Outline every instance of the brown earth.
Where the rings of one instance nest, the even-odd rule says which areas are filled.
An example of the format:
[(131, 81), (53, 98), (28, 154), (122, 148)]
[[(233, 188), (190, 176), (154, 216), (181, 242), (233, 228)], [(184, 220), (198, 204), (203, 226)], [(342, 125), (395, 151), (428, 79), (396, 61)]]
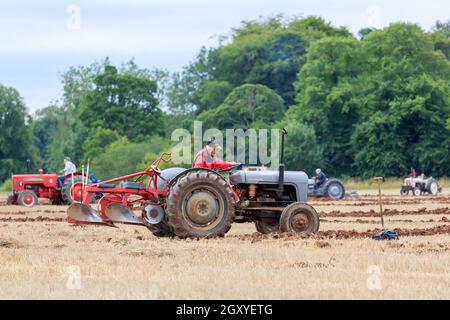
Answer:
[[(45, 201), (33, 208), (0, 205), (0, 299), (53, 299), (227, 299), (231, 298), (254, 299), (385, 299), (450, 299), (450, 195), (410, 197), (395, 196), (394, 191), (383, 197), (385, 226), (399, 232), (400, 240), (375, 241), (370, 238), (380, 230), (379, 207), (375, 194), (360, 192), (364, 196), (340, 201), (313, 198), (310, 202), (320, 214), (321, 224), (319, 232), (314, 235), (301, 235), (286, 233), (264, 235), (256, 233), (253, 224), (235, 224), (225, 238), (202, 240), (188, 240), (156, 238), (144, 228), (133, 226), (114, 228), (95, 226), (72, 226), (65, 221), (65, 206), (48, 206)], [(4, 193), (0, 198), (0, 202), (5, 201)]]

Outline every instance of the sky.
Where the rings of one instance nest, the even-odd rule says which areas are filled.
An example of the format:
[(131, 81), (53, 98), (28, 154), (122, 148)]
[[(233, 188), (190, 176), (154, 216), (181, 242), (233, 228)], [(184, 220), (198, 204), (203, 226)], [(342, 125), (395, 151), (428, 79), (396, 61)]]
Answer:
[(109, 56), (113, 63), (118, 64), (133, 58), (138, 65), (149, 69), (160, 68), (177, 71), (190, 62), (202, 46), (217, 46), (219, 36), (230, 34), (232, 28), (240, 25), (241, 21), (282, 14), (286, 16), (300, 16), (319, 15), (336, 26), (346, 26), (354, 33), (366, 26), (381, 28), (393, 22), (417, 22), (424, 30), (429, 30), (437, 20), (444, 21), (450, 19), (450, 0), (409, 1), (397, 0), (342, 0), (338, 1), (324, 0), (72, 0), (28, 0), (0, 0), (0, 84), (16, 88), (20, 93), (31, 113), (62, 97), (61, 74), (71, 66), (86, 65)]

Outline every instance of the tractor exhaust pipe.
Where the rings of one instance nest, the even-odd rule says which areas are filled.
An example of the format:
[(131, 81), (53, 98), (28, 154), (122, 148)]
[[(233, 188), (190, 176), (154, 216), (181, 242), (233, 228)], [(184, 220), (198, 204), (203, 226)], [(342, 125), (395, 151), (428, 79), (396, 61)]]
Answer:
[(27, 174), (31, 174), (32, 172), (31, 164), (31, 160), (29, 159), (27, 159), (26, 162), (27, 170)]
[(284, 154), (285, 139), (285, 135), (287, 135), (287, 132), (285, 128), (282, 129), (281, 146), (281, 151), (279, 167), (279, 171), (278, 188), (278, 192), (281, 193), (284, 191), (284, 175), (285, 171)]

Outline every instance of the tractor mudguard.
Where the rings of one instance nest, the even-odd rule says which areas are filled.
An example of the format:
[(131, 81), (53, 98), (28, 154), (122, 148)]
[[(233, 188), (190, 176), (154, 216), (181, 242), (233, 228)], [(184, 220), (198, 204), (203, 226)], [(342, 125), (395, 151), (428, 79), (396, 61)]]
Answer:
[(217, 173), (216, 171), (204, 168), (189, 168), (191, 169), (186, 169), (186, 170), (181, 172), (173, 177), (170, 181), (168, 185), (169, 190), (177, 180), (178, 180), (185, 175), (191, 172), (198, 171), (205, 171)]

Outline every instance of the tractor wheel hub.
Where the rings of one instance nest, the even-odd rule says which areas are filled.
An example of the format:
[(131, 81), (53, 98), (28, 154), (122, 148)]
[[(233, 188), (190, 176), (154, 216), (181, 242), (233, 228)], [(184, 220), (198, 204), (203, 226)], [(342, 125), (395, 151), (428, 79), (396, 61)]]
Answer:
[(206, 225), (214, 221), (218, 214), (218, 204), (213, 194), (207, 191), (198, 191), (191, 196), (187, 202), (186, 212), (190, 220), (196, 224), (201, 225)]
[(82, 185), (78, 183), (72, 186), (71, 194), (72, 198), (72, 201), (79, 202), (83, 201), (82, 200)]
[(338, 197), (340, 196), (342, 192), (340, 187), (337, 185), (331, 185), (329, 188), (329, 193), (331, 197)]
[(23, 199), (23, 202), (27, 205), (28, 205), (32, 204), (34, 200), (32, 196), (30, 195), (25, 195)]
[(310, 223), (310, 222), (307, 215), (303, 213), (298, 213), (294, 215), (293, 216), (291, 221), (292, 229), (296, 232), (301, 232), (305, 231), (308, 227)]

